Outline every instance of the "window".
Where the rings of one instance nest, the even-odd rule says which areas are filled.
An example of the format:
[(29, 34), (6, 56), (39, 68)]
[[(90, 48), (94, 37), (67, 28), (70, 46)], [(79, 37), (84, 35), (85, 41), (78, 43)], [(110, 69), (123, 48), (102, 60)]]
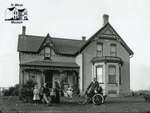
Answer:
[(45, 47), (44, 53), (45, 51), (44, 55), (45, 54), (44, 58), (45, 56), (45, 59), (50, 59), (51, 55), (51, 51), (50, 47)]
[(117, 91), (115, 90), (110, 90), (109, 89), (108, 94), (117, 94)]
[(36, 73), (34, 72), (29, 72), (29, 80), (36, 81)]
[(97, 56), (102, 56), (103, 54), (103, 44), (101, 43), (97, 43)]
[(68, 84), (68, 76), (67, 73), (64, 77), (64, 84)]
[(116, 44), (111, 44), (110, 47), (110, 56), (116, 56), (117, 54), (117, 49)]
[(103, 83), (103, 67), (101, 66), (96, 66), (96, 78), (99, 83)]
[(108, 67), (110, 68), (109, 69), (108, 80), (110, 84), (115, 84), (116, 82), (116, 66), (112, 65)]

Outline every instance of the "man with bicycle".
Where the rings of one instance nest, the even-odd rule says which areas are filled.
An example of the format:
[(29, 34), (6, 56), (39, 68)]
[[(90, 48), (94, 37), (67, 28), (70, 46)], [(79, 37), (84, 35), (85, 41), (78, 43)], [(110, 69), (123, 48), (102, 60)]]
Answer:
[(95, 77), (94, 77), (92, 81), (88, 87), (85, 93), (86, 97), (86, 102), (83, 104), (88, 103), (90, 103), (93, 96), (97, 93), (102, 93), (102, 88), (103, 87), (99, 86), (99, 84)]

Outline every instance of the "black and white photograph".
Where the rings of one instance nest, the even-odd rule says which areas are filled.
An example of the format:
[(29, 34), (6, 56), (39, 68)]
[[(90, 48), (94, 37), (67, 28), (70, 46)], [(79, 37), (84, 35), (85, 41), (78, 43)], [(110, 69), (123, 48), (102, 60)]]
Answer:
[(0, 85), (0, 113), (150, 113), (150, 66), (149, 62), (150, 54), (149, 50), (150, 48), (150, 0), (0, 0)]

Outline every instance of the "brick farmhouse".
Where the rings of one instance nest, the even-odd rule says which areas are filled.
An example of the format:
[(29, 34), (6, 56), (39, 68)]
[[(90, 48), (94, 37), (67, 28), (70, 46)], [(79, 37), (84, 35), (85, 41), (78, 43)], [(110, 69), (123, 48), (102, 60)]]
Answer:
[(117, 96), (129, 94), (130, 90), (130, 59), (133, 55), (133, 51), (129, 47), (123, 40), (111, 25), (109, 22), (109, 15), (103, 15), (103, 25), (101, 29), (96, 32), (96, 33), (87, 40), (83, 36), (81, 40), (62, 38), (51, 37), (48, 33), (46, 36), (35, 36), (26, 34), (26, 28), (24, 25), (22, 29), (22, 34), (20, 34), (18, 39), (19, 65), (19, 79), (20, 85), (25, 84), (27, 80), (32, 80), (36, 81), (39, 87), (46, 82), (51, 89), (54, 85), (54, 81), (58, 81), (64, 88), (68, 86), (72, 86), (75, 90), (79, 90), (82, 95), (94, 77), (96, 77), (98, 82), (102, 86), (104, 93), (110, 96)]

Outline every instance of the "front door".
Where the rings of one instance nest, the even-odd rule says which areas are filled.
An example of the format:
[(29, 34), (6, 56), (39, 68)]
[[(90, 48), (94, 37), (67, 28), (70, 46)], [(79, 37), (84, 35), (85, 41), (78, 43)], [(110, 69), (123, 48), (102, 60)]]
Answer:
[(45, 74), (45, 83), (47, 83), (47, 86), (50, 88), (52, 88), (53, 80), (52, 82), (53, 78), (53, 72), (51, 71), (46, 71)]

